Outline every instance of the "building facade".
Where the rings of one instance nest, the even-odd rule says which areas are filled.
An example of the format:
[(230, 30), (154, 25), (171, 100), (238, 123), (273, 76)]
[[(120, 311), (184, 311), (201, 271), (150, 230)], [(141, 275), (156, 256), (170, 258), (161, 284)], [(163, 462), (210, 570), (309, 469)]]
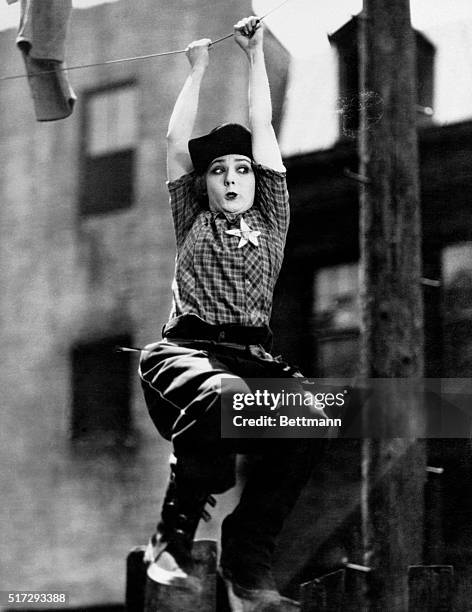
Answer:
[[(137, 354), (115, 352), (115, 345), (142, 346), (157, 339), (170, 311), (170, 292), (175, 254), (173, 229), (165, 183), (165, 136), (172, 107), (188, 72), (188, 62), (183, 54), (166, 57), (77, 70), (68, 75), (79, 99), (71, 117), (54, 123), (36, 123), (26, 79), (3, 82), (0, 93), (0, 201), (0, 291), (1, 385), (1, 474), (3, 498), (1, 514), (2, 584), (5, 588), (64, 590), (74, 606), (124, 601), (125, 557), (133, 546), (145, 543), (155, 524), (168, 473), (169, 445), (159, 438), (147, 414), (137, 376)], [(73, 65), (179, 49), (201, 37), (218, 38), (232, 31), (234, 23), (252, 12), (250, 1), (209, 3), (196, 0), (177, 3), (123, 0), (73, 12), (67, 42), (67, 62)], [(211, 64), (203, 83), (196, 135), (228, 120), (247, 123), (247, 61), (230, 39), (211, 49)], [(265, 40), (276, 117), (280, 120), (288, 63), (287, 53), (269, 33)], [(0, 33), (0, 45), (5, 73), (24, 73), (21, 56), (15, 45), (15, 30)]]

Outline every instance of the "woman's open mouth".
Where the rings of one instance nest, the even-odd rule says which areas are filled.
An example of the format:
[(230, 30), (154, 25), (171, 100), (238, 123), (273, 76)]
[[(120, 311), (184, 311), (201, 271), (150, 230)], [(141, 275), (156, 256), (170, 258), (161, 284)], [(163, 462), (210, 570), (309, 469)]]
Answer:
[(230, 201), (236, 199), (238, 196), (238, 194), (234, 192), (227, 192), (225, 195), (225, 199)]

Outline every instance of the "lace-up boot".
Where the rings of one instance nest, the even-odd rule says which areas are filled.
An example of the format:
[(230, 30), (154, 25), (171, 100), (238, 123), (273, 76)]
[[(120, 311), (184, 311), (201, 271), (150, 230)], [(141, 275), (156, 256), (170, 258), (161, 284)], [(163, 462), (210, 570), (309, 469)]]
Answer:
[(171, 475), (161, 511), (161, 519), (157, 526), (156, 532), (151, 537), (145, 552), (144, 560), (148, 565), (147, 574), (153, 580), (161, 584), (189, 584), (192, 580), (190, 576), (192, 569), (192, 544), (200, 519), (209, 520), (211, 515), (204, 509), (207, 503), (213, 506), (217, 503), (214, 498), (206, 493), (196, 491), (188, 486), (183, 487), (179, 484), (176, 474), (175, 466), (171, 466)]

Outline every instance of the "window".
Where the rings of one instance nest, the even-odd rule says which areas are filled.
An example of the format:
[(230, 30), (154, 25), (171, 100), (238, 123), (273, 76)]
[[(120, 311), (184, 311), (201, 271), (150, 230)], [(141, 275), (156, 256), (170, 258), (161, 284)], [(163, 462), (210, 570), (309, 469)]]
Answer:
[[(359, 126), (360, 116), (360, 104), (366, 104), (373, 118), (377, 116), (380, 109), (381, 101), (378, 95), (372, 92), (359, 96), (359, 63), (358, 40), (359, 31), (358, 19), (356, 16), (329, 37), (331, 43), (336, 49), (338, 57), (338, 71), (339, 105), (340, 115), (340, 137), (356, 135)], [(417, 121), (419, 125), (430, 123), (433, 119), (426, 109), (431, 109), (433, 102), (433, 77), (435, 48), (424, 35), (415, 30), (416, 44), (417, 103), (418, 107)]]
[(355, 374), (358, 361), (358, 333), (360, 314), (358, 268), (357, 263), (352, 263), (333, 266), (320, 269), (316, 272), (314, 285), (313, 316), (318, 359), (318, 375), (322, 377), (348, 377)]
[(80, 210), (82, 215), (101, 214), (130, 207), (133, 203), (134, 192), (133, 188), (134, 160), (138, 134), (137, 111), (137, 93), (135, 85), (130, 82), (120, 85), (87, 93), (84, 98), (85, 102), (83, 131), (84, 135), (83, 150)]
[(93, 442), (102, 447), (118, 444), (127, 444), (131, 438), (131, 417), (130, 410), (131, 388), (131, 361), (129, 352), (116, 352), (115, 347), (132, 343), (128, 334), (104, 339), (89, 343), (77, 344), (71, 351), (72, 379), (72, 403), (71, 436), (72, 441)]
[(444, 356), (443, 372), (445, 377), (470, 377), (472, 373), (472, 241), (447, 246), (442, 253), (442, 280), (443, 292), (442, 296), (443, 322)]

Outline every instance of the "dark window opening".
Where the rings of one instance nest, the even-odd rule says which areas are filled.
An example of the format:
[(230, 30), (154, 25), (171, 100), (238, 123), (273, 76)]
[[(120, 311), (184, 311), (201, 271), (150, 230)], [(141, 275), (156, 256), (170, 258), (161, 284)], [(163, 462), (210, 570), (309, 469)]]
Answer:
[(313, 317), (313, 329), (315, 336), (317, 359), (317, 375), (321, 377), (350, 377), (355, 375), (359, 358), (359, 327), (360, 313), (358, 267), (358, 263), (350, 263), (321, 268), (316, 271), (314, 282)]
[(472, 373), (472, 242), (463, 242), (445, 247), (442, 252), (442, 308), (444, 348), (443, 357), (443, 371), (445, 377), (470, 377)]
[(133, 201), (133, 180), (134, 150), (125, 150), (110, 154), (85, 159), (85, 173), (87, 178), (84, 183), (81, 201), (81, 214), (101, 214), (130, 207)]
[(84, 97), (82, 163), (80, 205), (80, 213), (84, 215), (103, 214), (128, 208), (134, 204), (134, 178), (135, 152), (138, 136), (137, 111), (137, 92), (134, 83), (125, 83), (86, 93)]
[(129, 346), (131, 342), (130, 336), (125, 334), (88, 343), (78, 344), (72, 349), (71, 355), (72, 377), (72, 402), (71, 435), (72, 441), (92, 442), (104, 447), (116, 444), (129, 444), (132, 436), (132, 423), (130, 407), (131, 401), (132, 361), (128, 352), (116, 352), (115, 347), (121, 345)]

